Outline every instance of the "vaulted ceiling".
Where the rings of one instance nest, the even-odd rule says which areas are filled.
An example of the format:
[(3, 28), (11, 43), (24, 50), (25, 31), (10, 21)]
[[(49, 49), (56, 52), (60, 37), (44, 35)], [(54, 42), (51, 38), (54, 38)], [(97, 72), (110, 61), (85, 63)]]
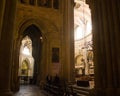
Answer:
[(75, 33), (78, 28), (80, 29), (78, 30), (83, 32), (79, 34), (83, 34), (84, 32), (85, 35), (89, 35), (87, 34), (91, 33), (91, 26), (92, 28), (91, 19), (91, 12), (88, 4), (85, 3), (85, 0), (75, 0), (74, 3), (75, 1), (74, 14), (74, 29)]

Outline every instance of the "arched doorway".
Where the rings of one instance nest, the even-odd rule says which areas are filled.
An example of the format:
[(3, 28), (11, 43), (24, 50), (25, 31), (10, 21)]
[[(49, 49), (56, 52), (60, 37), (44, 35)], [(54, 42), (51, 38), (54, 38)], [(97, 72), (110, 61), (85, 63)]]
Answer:
[[(36, 25), (32, 24), (27, 27), (25, 29), (22, 33), (21, 36), (20, 40), (19, 59), (19, 71), (18, 73), (21, 78), (21, 76), (23, 77), (27, 77), (27, 84), (34, 84), (36, 85), (38, 83), (39, 79), (39, 74), (40, 66), (42, 51), (42, 34), (40, 30)], [(19, 79), (19, 83), (20, 85), (20, 80), (21, 80), (23, 79)]]
[(29, 81), (33, 79), (34, 69), (34, 59), (32, 55), (32, 42), (30, 38), (31, 37), (26, 36), (22, 39), (21, 44), (19, 58), (19, 70), (20, 84), (21, 84), (28, 83), (26, 84), (32, 83)]

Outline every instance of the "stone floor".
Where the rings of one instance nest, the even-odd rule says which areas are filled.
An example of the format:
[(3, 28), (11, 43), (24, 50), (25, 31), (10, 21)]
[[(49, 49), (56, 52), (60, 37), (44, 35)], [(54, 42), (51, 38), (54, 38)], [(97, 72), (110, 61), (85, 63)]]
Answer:
[(43, 90), (40, 90), (40, 88), (36, 86), (30, 85), (21, 85), (19, 92), (15, 93), (14, 96), (51, 96), (51, 95), (47, 93)]

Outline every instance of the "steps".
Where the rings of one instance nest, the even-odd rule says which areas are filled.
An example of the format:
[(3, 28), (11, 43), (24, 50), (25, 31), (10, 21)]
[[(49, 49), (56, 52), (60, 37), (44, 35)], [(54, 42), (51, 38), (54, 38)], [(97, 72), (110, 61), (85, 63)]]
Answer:
[(89, 95), (91, 88), (89, 87), (82, 87), (75, 85), (70, 85), (69, 88), (70, 89), (75, 93), (77, 93), (77, 96), (89, 96)]

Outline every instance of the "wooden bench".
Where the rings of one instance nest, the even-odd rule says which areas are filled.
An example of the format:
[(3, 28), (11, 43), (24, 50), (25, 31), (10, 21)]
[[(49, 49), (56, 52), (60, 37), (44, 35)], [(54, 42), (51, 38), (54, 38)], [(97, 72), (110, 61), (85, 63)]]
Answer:
[(77, 85), (80, 86), (85, 87), (89, 87), (89, 81), (81, 80), (77, 80)]
[[(90, 87), (81, 87), (81, 86), (77, 86), (77, 85), (71, 85), (71, 86), (69, 86), (69, 88), (71, 90), (70, 88), (72, 88), (72, 91), (77, 94), (75, 96), (95, 96), (95, 95), (93, 95), (94, 94), (93, 88), (90, 88)], [(90, 95), (91, 93), (92, 95)], [(72, 86), (72, 87), (71, 87)]]
[(64, 92), (63, 93), (63, 88), (60, 86), (58, 86), (51, 84), (46, 83), (44, 86), (44, 90), (45, 90), (51, 94), (55, 96), (63, 96)]

